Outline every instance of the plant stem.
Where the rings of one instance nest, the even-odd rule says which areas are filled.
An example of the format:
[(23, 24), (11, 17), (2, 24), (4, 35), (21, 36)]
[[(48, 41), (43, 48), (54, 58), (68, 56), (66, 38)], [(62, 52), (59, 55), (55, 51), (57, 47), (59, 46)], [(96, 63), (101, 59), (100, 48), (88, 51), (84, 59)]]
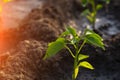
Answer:
[(75, 70), (77, 66), (78, 62), (77, 56), (78, 52), (78, 51), (77, 49), (76, 54), (74, 60), (74, 65), (73, 69), (72, 80), (76, 80), (75, 74)]
[(80, 47), (78, 51), (78, 55), (85, 44), (87, 42), (85, 41), (87, 40), (84, 40)]
[(65, 46), (68, 51), (69, 51), (73, 58), (75, 58), (74, 54), (73, 53), (69, 47), (67, 46)]
[(77, 48), (76, 47), (76, 52), (74, 60), (74, 65), (73, 69), (72, 80), (76, 80), (76, 76), (74, 75), (76, 75), (75, 70), (77, 66), (78, 68), (78, 61), (79, 63), (78, 58), (79, 54), (81, 50), (86, 42), (86, 41), (85, 39), (79, 49)]
[(97, 12), (96, 9), (95, 2), (93, 1), (92, 5), (93, 13), (94, 13), (93, 18), (93, 22), (92, 24), (94, 31), (95, 29), (96, 17)]

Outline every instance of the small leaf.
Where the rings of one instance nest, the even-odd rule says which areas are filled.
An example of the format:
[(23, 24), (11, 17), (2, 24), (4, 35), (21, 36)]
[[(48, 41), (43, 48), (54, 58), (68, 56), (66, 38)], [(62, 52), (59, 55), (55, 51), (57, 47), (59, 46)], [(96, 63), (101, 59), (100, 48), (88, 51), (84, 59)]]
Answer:
[(111, 0), (101, 0), (107, 3), (105, 4), (109, 4)]
[(88, 0), (81, 0), (81, 3), (83, 7), (86, 7), (88, 3)]
[(78, 43), (80, 40), (79, 36), (75, 36), (77, 37), (74, 37), (71, 41), (72, 44)]
[(63, 32), (60, 36), (61, 37), (62, 37), (66, 36), (70, 34), (68, 31)]
[(79, 67), (76, 67), (74, 71), (75, 74), (73, 75), (76, 80), (76, 78), (77, 76), (79, 71)]
[(91, 12), (90, 16), (93, 18), (94, 17), (96, 12)]
[(91, 30), (90, 29), (86, 29), (86, 34), (85, 35), (93, 34), (102, 41), (103, 41), (102, 37), (101, 37), (97, 34)]
[(106, 49), (104, 47), (104, 43), (102, 42), (103, 40), (100, 36), (91, 30), (87, 29), (86, 28), (85, 35), (86, 35), (85, 38), (87, 42), (92, 44), (93, 45), (98, 46), (96, 47), (100, 47), (104, 49)]
[(65, 30), (68, 31), (74, 38), (77, 34), (75, 29), (74, 28), (70, 27), (69, 27)]
[(106, 4), (109, 4), (110, 2), (110, 0), (106, 0)]
[(102, 9), (103, 6), (100, 4), (99, 4), (96, 6), (96, 10), (98, 10)]
[(88, 0), (88, 1), (91, 5), (95, 4), (95, 1), (93, 0)]
[(93, 17), (92, 17), (88, 15), (87, 17), (86, 15), (87, 19), (91, 22), (89, 23), (93, 23), (94, 19), (93, 21)]
[(56, 41), (48, 44), (48, 48), (46, 53), (44, 59), (49, 58), (53, 56), (58, 52), (65, 47), (65, 39), (63, 38), (58, 38)]
[(87, 42), (92, 44), (93, 45), (98, 46), (96, 47), (100, 47), (104, 49), (104, 45), (102, 41), (95, 35), (93, 34), (89, 34), (88, 36), (87, 34), (85, 38)]
[(79, 61), (85, 59), (90, 57), (87, 55), (79, 54), (78, 59)]
[(88, 9), (84, 10), (81, 14), (81, 16), (85, 16), (90, 14), (90, 10)]
[(80, 61), (79, 67), (83, 67), (93, 70), (94, 68), (89, 62), (85, 61), (81, 62)]
[(74, 37), (71, 41), (72, 44), (75, 44), (77, 41)]

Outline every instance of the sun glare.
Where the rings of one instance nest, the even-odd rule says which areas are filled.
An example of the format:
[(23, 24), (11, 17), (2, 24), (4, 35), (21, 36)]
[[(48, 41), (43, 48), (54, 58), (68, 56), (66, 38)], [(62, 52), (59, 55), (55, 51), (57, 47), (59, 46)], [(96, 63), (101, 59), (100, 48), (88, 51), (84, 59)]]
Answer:
[(11, 1), (14, 1), (12, 0), (0, 0), (0, 50), (5, 47), (3, 46), (7, 44), (5, 44), (5, 40), (3, 40), (3, 38), (4, 34), (1, 33), (2, 29), (1, 22), (1, 14), (3, 10), (3, 5)]
[(12, 1), (14, 0), (0, 0), (0, 14), (2, 11), (2, 5), (8, 2)]
[(2, 6), (0, 4), (0, 14), (2, 11)]

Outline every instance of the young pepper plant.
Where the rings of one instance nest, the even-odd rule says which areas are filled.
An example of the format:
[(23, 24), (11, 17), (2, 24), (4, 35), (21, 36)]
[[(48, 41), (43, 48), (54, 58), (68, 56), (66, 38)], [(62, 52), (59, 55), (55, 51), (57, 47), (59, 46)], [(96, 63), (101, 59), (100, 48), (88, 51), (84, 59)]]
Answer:
[[(81, 0), (81, 3), (83, 7), (88, 7), (86, 6), (91, 5), (91, 9), (89, 8), (85, 9), (82, 13), (81, 15), (83, 16), (87, 16), (86, 17), (91, 24), (94, 30), (95, 30), (95, 26), (96, 18), (98, 11), (104, 6), (101, 4), (96, 4), (95, 0)], [(110, 2), (110, 0), (100, 0), (106, 3), (107, 4), (111, 3)]]
[[(85, 29), (84, 33), (80, 36), (78, 35), (76, 30), (74, 28), (70, 27), (68, 27), (65, 32), (63, 32), (57, 40), (48, 44), (48, 48), (45, 55), (43, 59), (46, 59), (51, 57), (58, 53), (58, 52), (64, 48), (66, 48), (74, 59), (73, 72), (72, 76), (72, 80), (76, 80), (79, 70), (80, 67), (84, 67), (92, 70), (95, 68), (88, 62), (83, 60), (89, 57), (88, 55), (85, 55), (81, 53), (81, 51), (84, 45), (87, 43), (101, 48), (104, 49), (104, 45), (102, 41), (103, 40), (99, 35), (88, 29)], [(68, 46), (68, 44), (72, 44), (70, 45), (74, 46), (75, 52), (72, 51)], [(82, 41), (82, 43), (80, 46), (80, 41)], [(68, 38), (68, 36), (71, 36), (71, 38)]]

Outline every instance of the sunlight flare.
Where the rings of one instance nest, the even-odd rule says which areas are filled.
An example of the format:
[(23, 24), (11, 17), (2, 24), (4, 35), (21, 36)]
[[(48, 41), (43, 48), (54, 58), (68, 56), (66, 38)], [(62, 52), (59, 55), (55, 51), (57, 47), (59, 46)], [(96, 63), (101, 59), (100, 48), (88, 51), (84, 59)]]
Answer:
[(2, 5), (8, 2), (12, 1), (14, 0), (4, 0), (0, 1), (0, 14), (2, 11)]

